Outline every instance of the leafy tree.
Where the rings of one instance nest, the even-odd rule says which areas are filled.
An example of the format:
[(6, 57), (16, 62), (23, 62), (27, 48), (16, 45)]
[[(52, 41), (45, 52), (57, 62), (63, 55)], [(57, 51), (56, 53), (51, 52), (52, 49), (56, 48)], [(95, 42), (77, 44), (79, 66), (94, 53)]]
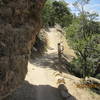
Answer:
[[(72, 24), (66, 29), (67, 33), (67, 38), (68, 36), (71, 45), (73, 49), (74, 49), (77, 56), (77, 58), (72, 62), (75, 66), (79, 66), (81, 70), (80, 73), (85, 78), (87, 76), (92, 76), (95, 72), (96, 69), (98, 65), (98, 63), (100, 59), (100, 41), (99, 36), (100, 38), (100, 32), (99, 27), (100, 27), (98, 23), (94, 21), (94, 20), (96, 16), (96, 14), (92, 14), (85, 12), (84, 7), (84, 5), (88, 3), (89, 0), (79, 0), (79, 2), (75, 2), (74, 6), (78, 8), (80, 12), (80, 16), (78, 18), (74, 19)], [(82, 6), (79, 6), (80, 5)]]
[(52, 1), (51, 0), (47, 0), (47, 1), (42, 11), (42, 14), (43, 26), (50, 26), (54, 25), (54, 23), (53, 19), (54, 19), (52, 15), (54, 11), (52, 7)]
[(60, 2), (55, 1), (54, 3), (53, 1), (53, 6), (55, 19), (55, 22), (60, 24), (62, 27), (67, 26), (71, 23), (72, 17), (72, 15), (69, 8), (67, 6), (68, 4), (67, 3), (63, 1), (58, 1)]
[(48, 0), (47, 3), (46, 3), (44, 8), (42, 12), (43, 22), (44, 25), (47, 26), (54, 26), (56, 23), (62, 25), (60, 26), (64, 27), (68, 26), (71, 22), (73, 17), (70, 11), (70, 9), (66, 6), (69, 5), (65, 2), (63, 1), (59, 1), (53, 0), (55, 1), (51, 0)]

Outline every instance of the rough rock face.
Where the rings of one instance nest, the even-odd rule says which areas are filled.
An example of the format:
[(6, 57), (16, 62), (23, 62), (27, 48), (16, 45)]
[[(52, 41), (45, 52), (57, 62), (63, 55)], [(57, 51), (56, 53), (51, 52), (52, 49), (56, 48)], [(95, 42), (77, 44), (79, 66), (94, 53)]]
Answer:
[(27, 72), (27, 69), (28, 57), (30, 53), (31, 45), (34, 43), (36, 34), (38, 33), (41, 27), (40, 14), (40, 12), (42, 8), (45, 1), (46, 0), (0, 0), (0, 100), (6, 96), (22, 84), (23, 81)]

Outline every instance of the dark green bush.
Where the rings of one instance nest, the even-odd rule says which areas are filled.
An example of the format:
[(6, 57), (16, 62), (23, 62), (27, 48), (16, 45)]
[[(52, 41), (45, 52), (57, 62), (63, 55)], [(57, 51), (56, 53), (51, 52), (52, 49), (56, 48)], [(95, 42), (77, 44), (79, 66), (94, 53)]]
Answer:
[(42, 11), (42, 14), (43, 26), (47, 27), (50, 26), (52, 27), (53, 26), (56, 24), (58, 24), (62, 26), (62, 27), (66, 27), (70, 25), (68, 24), (71, 24), (73, 17), (73, 16), (69, 8), (68, 9), (68, 4), (64, 1), (49, 0), (47, 0), (47, 1)]

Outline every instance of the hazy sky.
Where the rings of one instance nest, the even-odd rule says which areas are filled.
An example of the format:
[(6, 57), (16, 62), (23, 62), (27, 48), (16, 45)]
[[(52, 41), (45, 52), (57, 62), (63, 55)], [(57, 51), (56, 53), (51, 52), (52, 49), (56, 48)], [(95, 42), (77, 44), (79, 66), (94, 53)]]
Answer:
[[(100, 0), (90, 0), (90, 2), (87, 6), (86, 4), (85, 10), (89, 11), (90, 12), (97, 12), (95, 13), (99, 14), (98, 20), (100, 20)], [(69, 2), (69, 6), (72, 12), (77, 14), (79, 12), (74, 8), (73, 3), (77, 0), (65, 0), (68, 4)]]

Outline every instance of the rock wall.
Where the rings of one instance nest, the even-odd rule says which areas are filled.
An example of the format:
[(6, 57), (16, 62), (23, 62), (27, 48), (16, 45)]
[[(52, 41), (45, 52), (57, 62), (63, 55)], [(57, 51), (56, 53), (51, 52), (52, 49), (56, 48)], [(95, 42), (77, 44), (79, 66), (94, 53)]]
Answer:
[(10, 93), (20, 86), (23, 82), (27, 71), (28, 58), (30, 54), (31, 45), (34, 43), (36, 34), (40, 31), (41, 26), (41, 22), (40, 17), (41, 10), (45, 2), (45, 0), (0, 0), (0, 100), (5, 97)]

